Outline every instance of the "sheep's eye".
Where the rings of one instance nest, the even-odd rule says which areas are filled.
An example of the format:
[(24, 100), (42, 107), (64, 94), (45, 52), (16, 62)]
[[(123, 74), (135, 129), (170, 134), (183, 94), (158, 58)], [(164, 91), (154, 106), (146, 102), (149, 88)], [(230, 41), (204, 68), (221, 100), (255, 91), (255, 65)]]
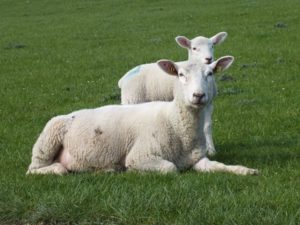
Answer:
[(193, 50), (197, 50), (197, 48), (195, 47), (193, 47)]
[(213, 74), (213, 72), (211, 71), (207, 73), (207, 76), (212, 76)]
[(183, 73), (179, 73), (179, 77), (183, 77), (185, 75)]

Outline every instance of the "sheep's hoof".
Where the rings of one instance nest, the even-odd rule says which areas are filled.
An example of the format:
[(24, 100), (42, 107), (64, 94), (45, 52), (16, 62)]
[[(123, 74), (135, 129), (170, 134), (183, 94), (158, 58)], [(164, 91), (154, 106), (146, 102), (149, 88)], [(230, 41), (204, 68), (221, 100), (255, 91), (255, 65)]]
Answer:
[(256, 169), (249, 168), (245, 167), (243, 167), (238, 170), (236, 174), (243, 175), (258, 175), (259, 173), (260, 172)]
[(259, 171), (256, 169), (249, 169), (247, 174), (250, 175), (259, 175)]
[(68, 171), (64, 166), (59, 163), (55, 163), (48, 166), (34, 169), (29, 169), (26, 174), (26, 175), (35, 174), (50, 174), (63, 175), (67, 173), (68, 173)]
[(65, 167), (60, 164), (59, 164), (55, 166), (53, 173), (59, 175), (63, 175), (68, 173), (68, 171)]

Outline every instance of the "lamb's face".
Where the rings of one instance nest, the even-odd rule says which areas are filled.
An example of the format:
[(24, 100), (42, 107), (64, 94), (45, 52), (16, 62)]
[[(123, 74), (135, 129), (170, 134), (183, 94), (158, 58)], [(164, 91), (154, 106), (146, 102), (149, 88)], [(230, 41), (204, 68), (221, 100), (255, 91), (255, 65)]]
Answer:
[(191, 41), (191, 46), (189, 50), (189, 60), (192, 60), (203, 63), (204, 64), (209, 64), (214, 61), (214, 45), (211, 39), (204, 37), (200, 37), (197, 37), (192, 40)]
[(182, 96), (184, 101), (187, 106), (190, 106), (195, 108), (199, 108), (204, 106), (211, 101), (212, 101), (214, 93), (214, 73), (227, 69), (232, 63), (234, 59), (232, 56), (227, 56), (221, 58), (210, 64), (204, 64), (200, 62), (189, 61), (179, 66), (173, 62), (168, 60), (159, 60), (158, 64), (165, 72), (171, 75), (177, 76), (179, 80), (181, 86), (180, 90), (176, 90), (182, 92), (180, 95)]
[(227, 36), (227, 32), (221, 32), (217, 34), (210, 38), (199, 36), (191, 40), (183, 36), (179, 36), (175, 39), (178, 44), (182, 47), (188, 49), (189, 55), (189, 61), (195, 61), (200, 62), (204, 64), (209, 64), (213, 62), (214, 60), (214, 46), (221, 43), (225, 40)]

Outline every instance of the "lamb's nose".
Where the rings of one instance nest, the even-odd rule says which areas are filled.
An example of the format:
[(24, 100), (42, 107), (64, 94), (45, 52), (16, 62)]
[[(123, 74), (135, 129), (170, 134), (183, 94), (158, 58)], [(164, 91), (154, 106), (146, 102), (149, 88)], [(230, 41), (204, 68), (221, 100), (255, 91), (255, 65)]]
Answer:
[(212, 57), (208, 57), (210, 58), (205, 58), (205, 59), (209, 65), (212, 61)]

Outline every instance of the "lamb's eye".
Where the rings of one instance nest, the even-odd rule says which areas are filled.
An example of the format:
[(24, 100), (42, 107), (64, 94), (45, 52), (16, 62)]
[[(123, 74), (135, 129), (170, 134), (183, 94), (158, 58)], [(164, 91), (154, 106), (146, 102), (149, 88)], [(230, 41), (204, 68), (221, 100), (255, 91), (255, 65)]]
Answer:
[(193, 50), (197, 50), (197, 48), (195, 47), (193, 47)]
[(183, 77), (185, 75), (183, 73), (179, 73), (179, 77)]
[(213, 74), (213, 72), (211, 71), (207, 73), (207, 76), (212, 76)]

